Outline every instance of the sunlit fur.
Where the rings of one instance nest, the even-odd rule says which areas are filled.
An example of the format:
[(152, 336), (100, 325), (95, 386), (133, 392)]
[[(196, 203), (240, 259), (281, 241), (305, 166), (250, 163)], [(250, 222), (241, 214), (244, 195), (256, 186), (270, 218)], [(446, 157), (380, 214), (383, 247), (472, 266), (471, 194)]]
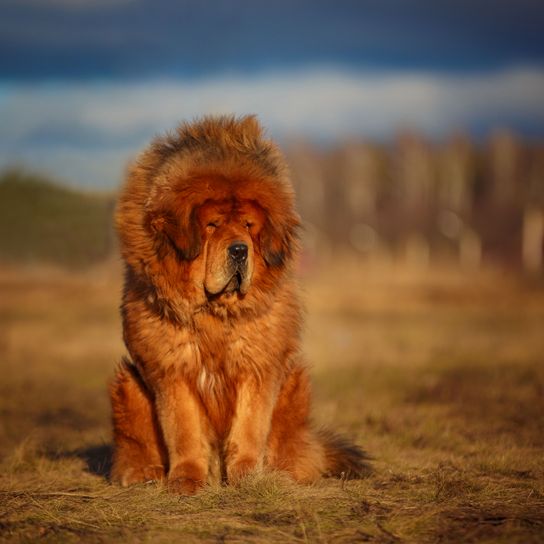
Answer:
[[(174, 134), (156, 139), (131, 167), (117, 207), (117, 224), (126, 271), (122, 308), (124, 338), (130, 357), (122, 363), (111, 387), (115, 448), (112, 479), (126, 485), (151, 479), (166, 479), (171, 490), (191, 495), (207, 482), (226, 480), (232, 482), (251, 471), (269, 468), (285, 471), (298, 481), (312, 481), (324, 474), (362, 475), (366, 469), (363, 452), (330, 432), (315, 432), (309, 424), (310, 389), (307, 372), (300, 355), (301, 310), (293, 270), (296, 255), (299, 220), (294, 207), (294, 195), (285, 163), (277, 147), (263, 136), (255, 117), (216, 117), (181, 125)], [(247, 259), (238, 266), (229, 255), (229, 247), (236, 242), (247, 245)]]

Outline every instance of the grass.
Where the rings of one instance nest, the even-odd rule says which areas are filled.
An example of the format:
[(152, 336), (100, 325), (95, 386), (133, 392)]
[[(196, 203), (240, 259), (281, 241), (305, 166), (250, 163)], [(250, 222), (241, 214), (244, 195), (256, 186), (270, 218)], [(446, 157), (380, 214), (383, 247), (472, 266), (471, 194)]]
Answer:
[(107, 482), (111, 439), (106, 384), (123, 351), (117, 306), (121, 287), (119, 269), (111, 264), (72, 274), (42, 267), (17, 267), (0, 269), (0, 455), (0, 540), (8, 542), (229, 542), (415, 542), (542, 542), (544, 538), (544, 288), (489, 271), (473, 278), (440, 271), (422, 275), (347, 266), (328, 267), (325, 273), (304, 279), (308, 311), (304, 350), (314, 365), (315, 420), (354, 437), (374, 458), (375, 474), (362, 481), (323, 480), (312, 486), (296, 486), (279, 474), (254, 476), (237, 487), (210, 488), (193, 498), (172, 496), (160, 485), (150, 484), (124, 490)]
[(111, 195), (88, 194), (59, 186), (44, 177), (21, 171), (10, 170), (0, 173), (0, 262), (23, 262), (30, 263), (45, 262), (78, 268), (84, 267), (102, 260), (111, 254), (113, 247), (112, 217), (114, 200)]

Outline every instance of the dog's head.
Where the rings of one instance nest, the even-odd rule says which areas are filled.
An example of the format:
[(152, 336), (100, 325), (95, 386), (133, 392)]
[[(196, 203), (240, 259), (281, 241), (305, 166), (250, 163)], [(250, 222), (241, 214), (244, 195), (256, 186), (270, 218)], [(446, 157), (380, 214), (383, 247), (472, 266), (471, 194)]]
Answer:
[(149, 209), (147, 218), (150, 234), (154, 239), (157, 255), (161, 259), (175, 257), (180, 267), (189, 267), (195, 283), (201, 286), (209, 300), (237, 295), (239, 299), (246, 295), (254, 284), (267, 275), (278, 275), (292, 260), (295, 248), (299, 221), (286, 195), (279, 195), (271, 180), (251, 178), (231, 178), (210, 174), (183, 179), (155, 200), (160, 204)]
[(137, 160), (130, 172), (118, 205), (117, 222), (123, 256), (130, 268), (146, 282), (154, 285), (163, 298), (181, 297), (190, 303), (199, 304), (227, 301), (240, 304), (259, 294), (268, 293), (279, 283), (292, 262), (297, 248), (297, 234), (299, 219), (294, 207), (294, 195), (282, 155), (273, 143), (263, 138), (260, 127), (253, 117), (242, 118), (220, 117), (180, 126), (176, 135), (157, 139)]

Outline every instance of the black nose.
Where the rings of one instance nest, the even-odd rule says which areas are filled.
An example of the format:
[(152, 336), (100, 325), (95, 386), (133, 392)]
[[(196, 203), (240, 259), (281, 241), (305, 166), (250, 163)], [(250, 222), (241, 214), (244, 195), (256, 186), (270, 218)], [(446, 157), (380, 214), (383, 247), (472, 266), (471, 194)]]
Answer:
[(237, 263), (243, 263), (247, 259), (248, 251), (248, 247), (245, 243), (239, 242), (235, 242), (229, 246), (228, 251), (231, 259)]

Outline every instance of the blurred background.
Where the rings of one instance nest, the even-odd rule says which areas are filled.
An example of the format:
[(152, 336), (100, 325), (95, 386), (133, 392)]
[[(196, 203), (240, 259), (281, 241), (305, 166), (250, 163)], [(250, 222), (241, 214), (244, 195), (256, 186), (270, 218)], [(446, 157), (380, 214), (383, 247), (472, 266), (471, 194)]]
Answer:
[[(544, 5), (541, 0), (230, 0), (0, 0), (0, 447), (1, 541), (173, 542), (183, 531), (189, 541), (228, 542), (543, 542), (544, 519), (544, 63)], [(340, 486), (335, 481), (284, 492), (275, 485), (243, 489), (208, 490), (193, 501), (179, 501), (151, 485), (124, 493), (106, 482), (111, 456), (110, 411), (106, 385), (124, 352), (119, 310), (123, 274), (111, 217), (126, 165), (156, 134), (174, 129), (179, 121), (212, 113), (256, 114), (288, 158), (304, 224), (301, 272), (306, 310), (303, 352), (313, 367), (315, 421), (347, 434), (371, 453), (376, 471), (369, 479)]]
[(258, 1), (206, 2), (166, 0), (0, 0), (0, 261), (44, 261), (85, 266), (105, 258), (115, 250), (111, 226), (112, 202), (127, 163), (154, 135), (174, 128), (179, 121), (210, 113), (256, 114), (288, 155), (304, 220), (308, 266), (339, 253), (361, 260), (405, 262), (418, 267), (444, 260), (471, 271), (487, 263), (538, 274), (542, 272), (544, 184), (544, 10), (540, 2), (497, 0), (490, 12), (486, 0), (433, 2), (424, 0), (262, 2)]

